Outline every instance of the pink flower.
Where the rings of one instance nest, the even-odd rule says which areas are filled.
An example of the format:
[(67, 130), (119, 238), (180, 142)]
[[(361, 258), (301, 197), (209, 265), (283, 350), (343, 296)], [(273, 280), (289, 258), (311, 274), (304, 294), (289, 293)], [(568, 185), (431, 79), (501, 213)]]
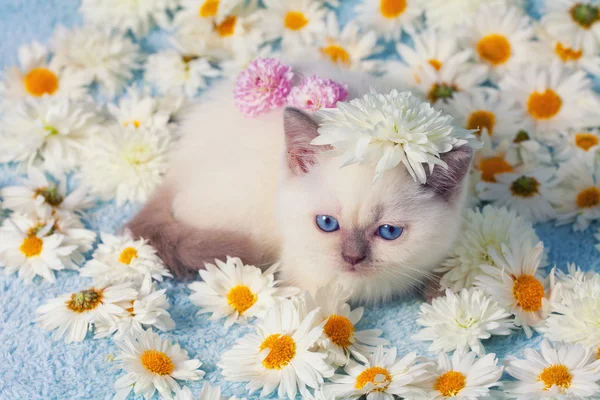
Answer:
[(309, 78), (305, 78), (299, 86), (294, 87), (288, 97), (288, 105), (293, 106), (314, 112), (322, 108), (334, 108), (337, 102), (346, 100), (348, 94), (347, 85), (342, 85), (329, 79), (325, 80), (320, 78), (315, 75)]
[(234, 90), (234, 95), (235, 103), (238, 109), (248, 116), (254, 116), (272, 109), (284, 106), (291, 89), (293, 75), (292, 68), (283, 64), (274, 58), (257, 58), (248, 65), (238, 76)]

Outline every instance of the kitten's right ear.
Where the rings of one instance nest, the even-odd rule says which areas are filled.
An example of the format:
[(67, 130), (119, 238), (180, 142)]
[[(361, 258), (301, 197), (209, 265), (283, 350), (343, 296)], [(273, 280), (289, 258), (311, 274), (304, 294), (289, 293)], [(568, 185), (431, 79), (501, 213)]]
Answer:
[(327, 146), (317, 146), (311, 145), (311, 141), (318, 136), (318, 124), (310, 116), (296, 108), (286, 108), (284, 112), (284, 128), (286, 143), (287, 164), (291, 172), (295, 175), (301, 175), (307, 173), (310, 169), (317, 161), (317, 153)]

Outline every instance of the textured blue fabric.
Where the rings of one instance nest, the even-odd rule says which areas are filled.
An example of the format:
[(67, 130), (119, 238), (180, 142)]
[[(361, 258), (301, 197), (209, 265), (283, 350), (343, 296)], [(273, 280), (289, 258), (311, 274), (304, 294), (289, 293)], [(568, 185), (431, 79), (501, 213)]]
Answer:
[[(50, 335), (33, 324), (36, 308), (55, 296), (88, 287), (91, 282), (78, 276), (77, 272), (61, 272), (54, 285), (37, 281), (28, 286), (19, 278), (0, 276), (0, 399), (109, 399), (114, 393), (112, 384), (122, 374), (111, 359), (116, 349), (111, 339), (95, 340), (90, 338), (80, 343), (65, 345), (62, 341), (54, 342)], [(222, 321), (210, 322), (206, 316), (195, 317), (196, 309), (187, 298), (189, 292), (185, 284), (171, 281), (164, 284), (172, 304), (171, 313), (177, 325), (176, 330), (162, 335), (180, 344), (192, 357), (199, 358), (203, 363), (202, 369), (207, 372), (205, 380), (187, 384), (196, 395), (207, 380), (222, 385), (225, 395), (245, 396), (243, 385), (224, 382), (216, 365), (222, 352), (231, 347), (235, 340), (252, 328), (234, 326), (228, 331), (223, 328)], [(78, 2), (73, 0), (0, 0), (0, 70), (15, 63), (18, 47), (35, 39), (46, 44), (57, 23), (72, 26), (82, 22), (77, 13)], [(359, 328), (381, 328), (392, 345), (399, 347), (399, 354), (416, 351), (423, 355), (433, 356), (426, 351), (428, 343), (410, 341), (410, 336), (419, 330), (416, 321), (420, 301), (409, 300), (367, 310)], [(570, 226), (557, 228), (549, 224), (537, 226), (538, 234), (550, 249), (549, 260), (564, 269), (567, 262), (575, 262), (584, 268), (598, 270), (599, 256), (593, 235), (598, 225), (593, 226), (584, 233), (572, 233)], [(98, 207), (89, 213), (89, 226), (97, 231), (115, 232), (135, 211), (134, 206), (116, 207), (112, 202)], [(538, 335), (528, 341), (522, 332), (508, 337), (494, 338), (484, 343), (488, 352), (495, 352), (501, 359), (509, 354), (517, 355), (522, 347), (537, 347), (541, 339)], [(0, 187), (15, 183), (17, 175), (14, 169), (0, 165)], [(165, 37), (154, 32), (144, 43), (144, 49), (151, 50), (165, 45)], [(342, 19), (347, 19), (352, 1), (343, 0)]]

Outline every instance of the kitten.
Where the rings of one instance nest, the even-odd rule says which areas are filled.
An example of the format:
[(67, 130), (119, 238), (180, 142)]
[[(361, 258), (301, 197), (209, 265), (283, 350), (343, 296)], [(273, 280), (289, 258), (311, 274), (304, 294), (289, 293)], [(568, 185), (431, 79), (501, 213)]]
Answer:
[[(318, 124), (312, 116), (296, 109), (275, 110), (255, 118), (248, 118), (233, 107), (233, 82), (224, 82), (212, 90), (182, 118), (180, 129), (181, 138), (171, 154), (169, 171), (159, 192), (128, 225), (134, 234), (149, 239), (176, 277), (191, 277), (207, 262), (230, 255), (239, 257), (248, 264), (263, 266), (281, 259), (283, 278), (293, 285), (312, 291), (324, 285), (340, 284), (353, 291), (353, 300), (364, 302), (384, 301), (418, 288), (447, 255), (457, 235), (465, 199), (466, 176), (472, 156), (471, 149), (464, 145), (440, 156), (448, 165), (448, 170), (437, 166), (425, 185), (414, 182), (402, 165), (386, 173), (374, 184), (374, 165), (352, 165), (340, 169), (340, 159), (324, 149), (309, 144), (318, 134)], [(294, 71), (309, 76), (314, 74), (349, 85), (350, 98), (364, 95), (371, 86), (384, 93), (399, 85), (385, 80), (317, 64), (295, 65)]]

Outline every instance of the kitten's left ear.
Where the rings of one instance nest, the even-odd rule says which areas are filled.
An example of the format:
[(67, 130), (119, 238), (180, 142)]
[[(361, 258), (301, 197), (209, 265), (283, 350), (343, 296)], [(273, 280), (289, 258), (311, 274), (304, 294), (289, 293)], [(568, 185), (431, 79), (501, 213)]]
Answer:
[(447, 169), (437, 165), (435, 166), (432, 174), (428, 174), (425, 186), (429, 188), (438, 194), (446, 201), (450, 201), (454, 199), (455, 195), (459, 193), (463, 183), (468, 173), (473, 155), (473, 150), (467, 145), (462, 145), (446, 153), (440, 154), (440, 158), (448, 165)]
[(290, 170), (294, 175), (301, 175), (307, 173), (312, 166), (317, 163), (317, 153), (326, 146), (315, 146), (310, 144), (312, 140), (318, 136), (318, 124), (310, 116), (296, 108), (286, 108), (284, 112), (284, 128), (286, 141), (287, 163)]

